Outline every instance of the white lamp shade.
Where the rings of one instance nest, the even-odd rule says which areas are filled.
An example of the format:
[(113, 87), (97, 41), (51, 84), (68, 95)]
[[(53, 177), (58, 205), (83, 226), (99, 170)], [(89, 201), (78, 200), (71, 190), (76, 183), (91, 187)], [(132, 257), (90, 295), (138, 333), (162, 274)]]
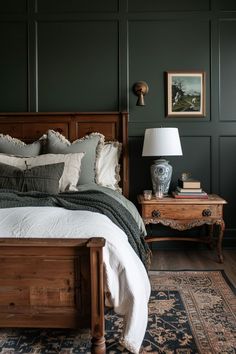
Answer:
[(182, 151), (178, 128), (151, 128), (145, 130), (145, 133), (143, 147), (142, 156), (178, 156), (182, 155)]

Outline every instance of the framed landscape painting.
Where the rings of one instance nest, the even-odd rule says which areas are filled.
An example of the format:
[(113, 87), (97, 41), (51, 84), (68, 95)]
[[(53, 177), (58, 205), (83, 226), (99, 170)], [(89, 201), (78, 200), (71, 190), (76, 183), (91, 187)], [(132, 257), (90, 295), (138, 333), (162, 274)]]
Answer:
[(167, 88), (167, 117), (202, 117), (206, 115), (205, 108), (205, 72), (166, 72)]

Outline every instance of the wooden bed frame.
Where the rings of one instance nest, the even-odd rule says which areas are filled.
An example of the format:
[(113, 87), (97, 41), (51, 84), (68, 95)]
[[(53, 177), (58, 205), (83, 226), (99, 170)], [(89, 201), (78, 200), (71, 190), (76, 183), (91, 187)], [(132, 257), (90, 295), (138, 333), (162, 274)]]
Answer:
[[(106, 354), (104, 316), (104, 290), (103, 267), (103, 254), (102, 249), (105, 243), (104, 238), (76, 239), (32, 239), (18, 239), (0, 238), (0, 327), (73, 328), (90, 328), (92, 339), (92, 353), (101, 354)], [(119, 140), (123, 145), (121, 161), (121, 185), (124, 195), (128, 197), (129, 187), (127, 141), (128, 137), (127, 130), (128, 114), (119, 112), (71, 113), (51, 113), (0, 113), (0, 133), (7, 134), (29, 143), (36, 140), (50, 129), (58, 131), (72, 141), (92, 132), (99, 132), (105, 135), (106, 140)]]

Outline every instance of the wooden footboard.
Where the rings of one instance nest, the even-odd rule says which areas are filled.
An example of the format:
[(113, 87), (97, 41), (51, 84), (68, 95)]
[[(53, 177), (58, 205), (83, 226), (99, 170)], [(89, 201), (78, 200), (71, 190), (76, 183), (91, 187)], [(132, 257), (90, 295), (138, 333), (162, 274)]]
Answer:
[(106, 353), (104, 333), (104, 288), (102, 248), (106, 241), (102, 238), (80, 239), (12, 239), (0, 239), (0, 327), (83, 328), (90, 328), (92, 337), (92, 353), (101, 354)]

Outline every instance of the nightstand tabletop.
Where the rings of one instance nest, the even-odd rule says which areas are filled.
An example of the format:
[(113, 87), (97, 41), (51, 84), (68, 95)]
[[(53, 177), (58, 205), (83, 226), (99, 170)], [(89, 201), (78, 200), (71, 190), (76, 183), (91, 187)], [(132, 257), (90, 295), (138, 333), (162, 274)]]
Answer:
[(144, 200), (144, 198), (142, 194), (138, 195), (138, 202), (141, 204), (204, 204), (227, 204), (227, 201), (215, 194), (208, 194), (208, 198), (175, 198), (171, 196), (169, 196), (161, 198), (155, 198), (155, 196), (153, 196), (151, 200)]

